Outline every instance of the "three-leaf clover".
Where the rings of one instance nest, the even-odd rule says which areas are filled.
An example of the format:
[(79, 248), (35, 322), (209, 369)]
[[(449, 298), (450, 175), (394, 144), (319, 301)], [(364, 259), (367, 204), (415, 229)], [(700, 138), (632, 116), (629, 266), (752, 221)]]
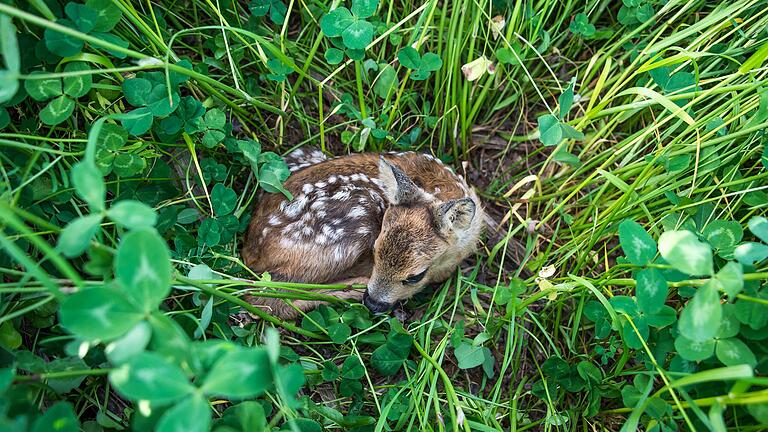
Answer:
[(593, 36), (595, 33), (596, 29), (594, 25), (590, 23), (588, 18), (585, 13), (578, 13), (574, 18), (572, 22), (570, 23), (569, 28), (574, 34), (582, 36), (587, 38)]
[(214, 108), (205, 113), (205, 116), (201, 119), (200, 124), (201, 130), (203, 131), (202, 144), (208, 148), (212, 148), (224, 140), (226, 136), (226, 116), (224, 112), (218, 108)]
[(114, 171), (118, 176), (127, 177), (135, 175), (142, 171), (146, 166), (145, 160), (138, 155), (128, 152), (121, 152), (127, 143), (128, 131), (124, 128), (118, 125), (112, 124), (104, 124), (101, 130), (95, 153), (95, 162), (101, 173), (106, 176)]
[(560, 106), (558, 116), (551, 114), (546, 114), (538, 117), (539, 133), (540, 133), (539, 140), (546, 146), (555, 146), (565, 139), (584, 140), (584, 134), (568, 124), (564, 121), (566, 116), (573, 106), (574, 94), (575, 78), (570, 81), (568, 86), (563, 92), (558, 99)]
[[(76, 99), (88, 93), (92, 86), (92, 78), (89, 72), (90, 68), (84, 62), (71, 62), (64, 67), (64, 72), (87, 72), (83, 74), (75, 74), (61, 78), (46, 78), (40, 79), (30, 78), (25, 81), (25, 89), (32, 99), (39, 101), (51, 100), (39, 113), (40, 120), (45, 124), (52, 126), (59, 124), (69, 118), (74, 110)], [(32, 76), (37, 75), (33, 72)]]
[[(164, 73), (156, 72), (139, 72), (136, 77), (127, 79), (123, 83), (123, 90), (127, 102), (137, 108), (123, 117), (121, 121), (123, 126), (133, 135), (137, 136), (146, 133), (152, 126), (154, 117), (166, 117), (175, 111), (180, 106), (180, 96), (177, 87), (188, 79), (186, 75), (174, 72), (170, 72), (168, 82)], [(177, 64), (186, 68), (191, 68), (191, 62), (183, 60)], [(167, 83), (170, 82), (170, 90)]]
[(283, 82), (289, 74), (293, 73), (294, 71), (293, 67), (285, 63), (279, 58), (273, 58), (268, 61), (267, 65), (271, 73), (267, 74), (266, 77), (270, 80), (278, 82)]
[[(120, 46), (127, 47), (127, 42), (109, 33), (122, 18), (122, 11), (110, 0), (87, 0), (85, 4), (71, 2), (67, 3), (64, 10), (66, 17), (58, 20), (57, 24), (74, 29)], [(45, 30), (44, 37), (45, 45), (50, 52), (62, 57), (74, 56), (82, 51), (84, 44), (83, 40), (65, 33), (50, 28)], [(111, 54), (119, 58), (126, 58), (124, 53), (110, 51)]]
[(270, 20), (275, 24), (281, 25), (284, 23), (287, 11), (285, 4), (279, 0), (252, 0), (248, 7), (254, 16), (261, 17), (265, 16), (269, 13)]
[(373, 40), (374, 29), (373, 24), (365, 20), (374, 14), (379, 4), (379, 0), (352, 0), (351, 11), (345, 7), (339, 7), (326, 14), (321, 18), (320, 25), (323, 32), (329, 37), (341, 37), (344, 44), (347, 48), (358, 50), (364, 50)]
[(430, 76), (431, 72), (439, 70), (442, 66), (442, 60), (437, 54), (431, 53), (426, 53), (422, 56), (412, 47), (408, 46), (398, 52), (397, 57), (400, 64), (405, 67), (414, 71), (411, 75), (411, 79), (418, 81), (425, 80)]

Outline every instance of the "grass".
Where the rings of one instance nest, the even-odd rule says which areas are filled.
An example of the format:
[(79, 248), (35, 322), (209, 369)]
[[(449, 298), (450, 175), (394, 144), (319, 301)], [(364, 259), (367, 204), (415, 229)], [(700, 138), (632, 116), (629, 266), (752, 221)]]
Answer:
[[(5, 367), (10, 367), (2, 421), (34, 421), (56, 401), (69, 401), (78, 419), (96, 428), (153, 427), (163, 409), (147, 417), (109, 373), (118, 368), (104, 354), (105, 343), (89, 342), (59, 323), (59, 306), (70, 293), (112, 281), (112, 262), (128, 229), (117, 220), (103, 218), (86, 255), (69, 258), (55, 245), (64, 227), (78, 216), (99, 213), (69, 180), (73, 166), (96, 152), (95, 120), (136, 109), (124, 94), (124, 81), (146, 71), (183, 74), (181, 94), (226, 113), (225, 135), (259, 142), (262, 150), (283, 154), (300, 146), (317, 146), (333, 156), (362, 151), (417, 150), (432, 153), (459, 169), (477, 188), (493, 221), (480, 251), (449, 282), (421, 294), (395, 313), (405, 330), (387, 316), (369, 316), (362, 306), (341, 301), (298, 322), (283, 322), (246, 303), (244, 294), (315, 300), (319, 286), (279, 283), (245, 269), (239, 257), (243, 229), (267, 179), (224, 141), (205, 147), (201, 131), (185, 131), (167, 140), (155, 129), (129, 137), (117, 154), (133, 154), (147, 166), (127, 176), (113, 172), (105, 177), (109, 206), (128, 198), (152, 206), (175, 270), (172, 289), (159, 310), (194, 340), (231, 340), (242, 346), (261, 345), (269, 327), (280, 327), (281, 363), (300, 364), (306, 380), (297, 403), (280, 379), (260, 400), (268, 426), (290, 430), (471, 430), (745, 430), (762, 430), (768, 421), (768, 357), (763, 326), (740, 320), (741, 335), (755, 361), (688, 360), (678, 353), (678, 315), (708, 280), (694, 275), (671, 276), (672, 260), (649, 263), (669, 279), (672, 324), (649, 330), (645, 318), (617, 306), (616, 297), (636, 295), (638, 264), (629, 260), (618, 230), (624, 220), (638, 221), (662, 247), (661, 234), (685, 226), (705, 237), (704, 228), (715, 221), (734, 221), (742, 228), (768, 208), (768, 165), (766, 153), (768, 4), (762, 0), (635, 2), (650, 7), (654, 17), (623, 26), (629, 3), (606, 0), (527, 1), (382, 1), (370, 19), (376, 29), (362, 60), (329, 64), (327, 50), (346, 47), (321, 33), (321, 16), (345, 2), (285, 2), (285, 23), (254, 15), (244, 1), (110, 2), (123, 16), (111, 32), (128, 45), (55, 22), (64, 4), (40, 1), (0, 4), (0, 14), (13, 18), (22, 51), (21, 84), (43, 78), (30, 73), (41, 69), (51, 79), (93, 76), (93, 90), (76, 99), (73, 113), (56, 126), (42, 124), (37, 115), (47, 102), (29, 99), (5, 107), (11, 119), (0, 131), (1, 231), (0, 336)], [(765, 257), (743, 267), (743, 288), (730, 301), (755, 317), (767, 314)], [(400, 333), (412, 337), (412, 347), (391, 376), (378, 370), (375, 351)], [(64, 58), (34, 51), (47, 28), (87, 42), (83, 51)], [(443, 65), (424, 80), (396, 58), (407, 45), (440, 57)], [(538, 124), (546, 114), (584, 134), (583, 139), (565, 139), (548, 146)], [(494, 63), (494, 71), (469, 82), (461, 68), (482, 55)], [(223, 220), (223, 213), (235, 215), (235, 233), (211, 239), (206, 219)], [(238, 398), (211, 397), (212, 417), (223, 423)], [(231, 213), (223, 212), (212, 188), (218, 183), (237, 192)], [(597, 29), (591, 37), (575, 34), (568, 25), (582, 12)], [(603, 336), (588, 311), (599, 301), (610, 330)], [(90, 72), (65, 72), (61, 66), (75, 60), (89, 64)], [(352, 335), (334, 344), (333, 324), (346, 324)], [(364, 374), (356, 375), (346, 359), (360, 358)], [(203, 278), (189, 273), (200, 263), (211, 269)], [(495, 36), (491, 19), (503, 15), (505, 24)], [(564, 111), (562, 95), (573, 91), (573, 107)], [(179, 361), (189, 376), (205, 377)], [(739, 227), (750, 242), (758, 234)], [(216, 129), (206, 116), (201, 118), (208, 131)], [(730, 260), (717, 255), (717, 269)], [(254, 322), (242, 309), (262, 317)], [(150, 343), (147, 352), (165, 352)], [(502, 63), (503, 48), (513, 57)], [(190, 59), (192, 70), (178, 64)]]

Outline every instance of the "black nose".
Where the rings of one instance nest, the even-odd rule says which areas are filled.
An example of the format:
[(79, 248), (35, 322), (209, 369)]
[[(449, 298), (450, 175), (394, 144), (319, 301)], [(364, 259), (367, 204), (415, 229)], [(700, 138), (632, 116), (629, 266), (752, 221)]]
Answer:
[(376, 313), (383, 313), (387, 311), (392, 308), (392, 304), (387, 303), (379, 301), (374, 299), (368, 295), (368, 291), (366, 290), (363, 296), (363, 303), (371, 312)]

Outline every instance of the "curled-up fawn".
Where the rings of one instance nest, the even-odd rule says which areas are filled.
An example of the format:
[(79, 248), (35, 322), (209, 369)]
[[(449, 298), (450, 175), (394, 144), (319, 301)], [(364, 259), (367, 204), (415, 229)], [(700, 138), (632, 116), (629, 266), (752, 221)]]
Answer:
[[(474, 252), (483, 227), (484, 215), (476, 194), (463, 179), (431, 155), (410, 152), (394, 154), (358, 154), (328, 159), (320, 151), (299, 149), (286, 156), (292, 173), (284, 185), (294, 197), (291, 201), (279, 194), (266, 194), (255, 209), (242, 253), (246, 265), (256, 272), (269, 272), (274, 280), (309, 283), (366, 284), (367, 290), (321, 291), (340, 298), (361, 300), (372, 312), (384, 312), (401, 300), (408, 299), (428, 284), (447, 280), (465, 257)], [(292, 306), (282, 299), (253, 297), (249, 300), (275, 316), (286, 319), (298, 316), (297, 309), (308, 311), (321, 302), (310, 300), (294, 300)]]

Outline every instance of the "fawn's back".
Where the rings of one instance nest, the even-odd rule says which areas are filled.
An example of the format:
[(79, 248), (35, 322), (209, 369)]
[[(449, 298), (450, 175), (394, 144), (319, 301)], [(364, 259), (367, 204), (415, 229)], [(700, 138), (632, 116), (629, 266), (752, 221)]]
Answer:
[(483, 216), (477, 197), (461, 178), (432, 156), (418, 153), (380, 154), (359, 154), (324, 160), (322, 153), (298, 150), (287, 157), (293, 171), (285, 185), (294, 198), (290, 201), (280, 194), (266, 194), (255, 210), (243, 250), (244, 263), (257, 272), (269, 271), (274, 280), (314, 283), (364, 282), (368, 285), (364, 301), (371, 310), (383, 311), (399, 300), (410, 297), (428, 283), (446, 280), (464, 257), (473, 252), (481, 231)]

